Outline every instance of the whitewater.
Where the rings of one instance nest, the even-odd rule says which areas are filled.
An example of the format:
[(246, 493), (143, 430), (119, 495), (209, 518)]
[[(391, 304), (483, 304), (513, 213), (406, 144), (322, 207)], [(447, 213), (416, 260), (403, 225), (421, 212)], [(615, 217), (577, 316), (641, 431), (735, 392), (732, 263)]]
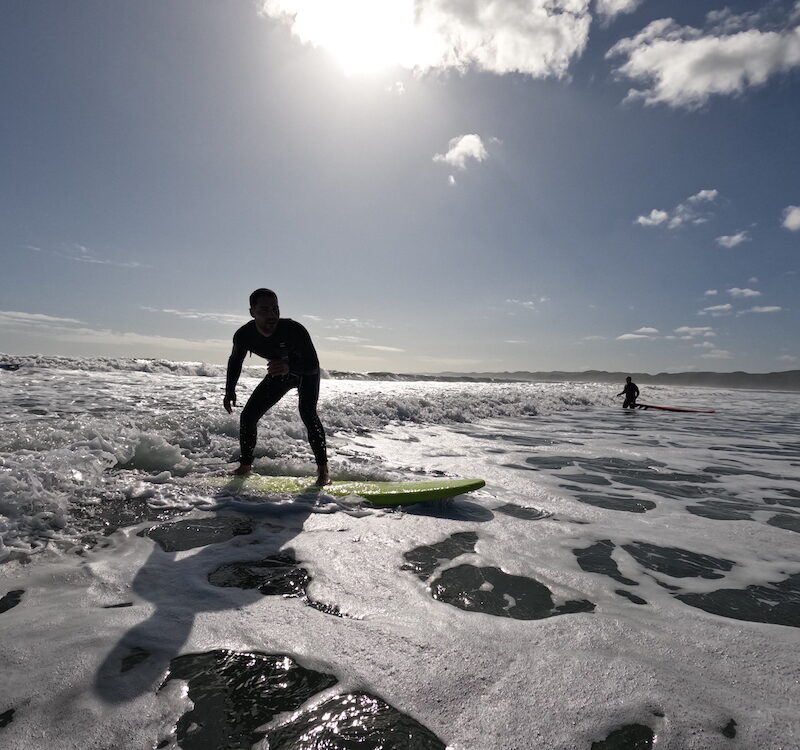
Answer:
[[(318, 409), (327, 433), (334, 479), (484, 478), (485, 488), (452, 500), (399, 509), (377, 509), (353, 496), (237, 496), (205, 481), (230, 469), (238, 448), (238, 414), (222, 410), (223, 367), (166, 361), (16, 357), (20, 369), (0, 373), (0, 748), (260, 748), (264, 750), (445, 750), (598, 750), (800, 749), (800, 443), (798, 399), (794, 393), (644, 386), (641, 401), (717, 411), (713, 414), (621, 411), (614, 386), (586, 383), (502, 383), (325, 379)], [(265, 475), (314, 475), (313, 460), (292, 392), (261, 421), (254, 469)], [(247, 367), (238, 385), (240, 405), (257, 383), (265, 368)]]

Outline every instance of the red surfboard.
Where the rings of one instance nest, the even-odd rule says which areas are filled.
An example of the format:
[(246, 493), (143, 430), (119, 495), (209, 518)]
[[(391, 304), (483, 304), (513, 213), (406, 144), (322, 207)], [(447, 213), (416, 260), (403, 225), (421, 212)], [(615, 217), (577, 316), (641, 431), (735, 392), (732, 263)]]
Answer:
[(643, 409), (652, 409), (676, 412), (697, 413), (715, 413), (715, 410), (705, 410), (691, 409), (675, 407), (655, 405), (645, 404), (636, 404), (634, 408)]

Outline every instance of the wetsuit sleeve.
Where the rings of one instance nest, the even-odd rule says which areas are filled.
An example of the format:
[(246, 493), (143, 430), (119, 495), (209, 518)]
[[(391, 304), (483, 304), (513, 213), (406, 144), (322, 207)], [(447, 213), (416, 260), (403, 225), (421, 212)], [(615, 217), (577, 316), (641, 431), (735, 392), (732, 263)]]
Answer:
[(317, 354), (308, 331), (300, 324), (295, 321), (291, 331), (291, 336), (289, 344), (289, 363), (290, 373), (296, 375), (307, 375), (316, 374), (319, 370), (319, 362)]
[(248, 350), (243, 341), (243, 338), (238, 331), (233, 337), (233, 348), (227, 364), (226, 387), (225, 392), (227, 396), (233, 396), (241, 372), (243, 362)]

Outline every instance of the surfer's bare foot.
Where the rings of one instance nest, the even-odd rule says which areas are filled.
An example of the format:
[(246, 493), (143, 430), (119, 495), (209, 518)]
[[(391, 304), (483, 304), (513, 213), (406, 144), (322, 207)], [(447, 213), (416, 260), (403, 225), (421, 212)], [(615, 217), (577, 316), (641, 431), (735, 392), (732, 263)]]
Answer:
[(249, 473), (252, 469), (252, 465), (241, 463), (232, 473), (236, 476), (243, 476)]
[(331, 482), (328, 471), (327, 465), (318, 467), (318, 475), (316, 483), (317, 486), (324, 486), (330, 484)]

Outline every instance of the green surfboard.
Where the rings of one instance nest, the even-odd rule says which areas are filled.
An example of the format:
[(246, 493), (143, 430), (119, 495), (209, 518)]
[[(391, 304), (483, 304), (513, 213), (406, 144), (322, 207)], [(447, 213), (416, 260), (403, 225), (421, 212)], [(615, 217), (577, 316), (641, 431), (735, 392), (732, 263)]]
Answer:
[(315, 486), (313, 477), (295, 477), (265, 476), (252, 473), (243, 477), (210, 477), (203, 480), (233, 495), (256, 493), (304, 495), (322, 493), (338, 497), (357, 495), (378, 506), (396, 506), (449, 498), (483, 487), (486, 483), (480, 479), (444, 479), (420, 481), (387, 482), (373, 481), (335, 481), (323, 487)]

